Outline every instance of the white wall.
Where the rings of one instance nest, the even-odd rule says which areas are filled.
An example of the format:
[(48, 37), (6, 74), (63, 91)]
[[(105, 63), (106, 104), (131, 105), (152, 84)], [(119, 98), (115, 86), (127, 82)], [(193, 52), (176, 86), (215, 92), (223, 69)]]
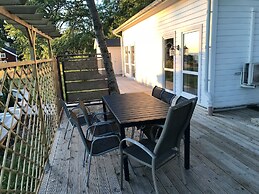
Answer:
[[(113, 66), (114, 73), (117, 75), (122, 75), (122, 69), (121, 52), (121, 47), (107, 47), (108, 51), (111, 55), (111, 59)], [(96, 45), (96, 53), (99, 54), (101, 53), (100, 49), (98, 45)]]
[[(192, 26), (202, 26), (202, 42), (201, 57), (202, 57), (200, 70), (203, 71), (204, 60), (205, 42), (206, 16), (207, 0), (183, 0), (150, 17), (128, 29), (123, 32), (123, 41), (124, 46), (135, 45), (136, 76), (136, 80), (145, 84), (155, 86), (153, 85), (163, 86), (164, 75), (163, 74), (163, 57), (164, 59), (163, 39), (171, 38), (176, 31), (176, 45), (181, 45), (181, 33)], [(176, 58), (176, 90), (174, 91), (177, 95), (181, 95), (182, 87), (182, 75), (181, 71), (182, 67), (181, 62), (181, 52), (178, 52)], [(199, 104), (204, 104), (205, 107), (207, 101), (203, 92), (201, 91)], [(201, 74), (199, 80), (203, 80)], [(198, 86), (202, 89), (202, 85)]]
[(237, 73), (242, 71), (243, 64), (248, 62), (249, 50), (250, 25), (251, 17), (251, 7), (254, 7), (256, 12), (255, 16), (256, 16), (255, 34), (253, 58), (253, 62), (259, 62), (259, 0), (218, 0), (218, 15), (217, 34), (216, 45), (215, 78), (215, 84), (214, 107), (219, 107), (236, 106), (253, 103), (259, 103), (259, 88), (253, 89), (241, 88), (240, 83), (241, 75)]
[(111, 59), (113, 64), (113, 68), (116, 75), (122, 75), (122, 68), (121, 53), (121, 47), (108, 47), (109, 54), (110, 52), (111, 54)]

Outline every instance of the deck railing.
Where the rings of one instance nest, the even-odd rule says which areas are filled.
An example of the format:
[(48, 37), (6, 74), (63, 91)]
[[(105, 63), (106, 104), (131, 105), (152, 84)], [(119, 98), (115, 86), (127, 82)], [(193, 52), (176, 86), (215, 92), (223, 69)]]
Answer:
[(55, 79), (56, 60), (51, 59), (46, 60), (4, 63), (0, 63), (0, 149), (0, 193), (36, 193), (44, 172), (44, 168), (47, 162), (51, 147), (58, 124), (57, 103), (57, 95)]

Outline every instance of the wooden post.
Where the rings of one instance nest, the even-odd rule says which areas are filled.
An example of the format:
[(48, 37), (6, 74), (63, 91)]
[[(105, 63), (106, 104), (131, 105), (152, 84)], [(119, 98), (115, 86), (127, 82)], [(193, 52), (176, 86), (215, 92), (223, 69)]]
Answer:
[[(33, 28), (27, 28), (28, 33), (29, 37), (30, 47), (31, 60), (33, 60), (35, 61), (35, 65), (33, 67), (33, 75), (35, 78), (36, 84), (36, 88), (35, 88), (37, 93), (39, 93), (39, 79), (37, 71), (38, 71), (37, 64), (36, 47), (36, 31), (33, 30)], [(42, 107), (42, 103), (43, 103), (40, 95), (38, 95), (37, 102), (38, 106), (39, 104), (39, 109), (40, 127), (40, 132), (42, 132), (43, 138), (43, 142), (42, 142), (44, 145), (45, 146), (47, 145), (47, 141), (46, 136), (44, 124), (44, 112)], [(44, 157), (46, 160), (48, 157), (47, 150), (47, 147), (45, 147), (46, 149), (43, 150), (45, 150), (43, 158)]]

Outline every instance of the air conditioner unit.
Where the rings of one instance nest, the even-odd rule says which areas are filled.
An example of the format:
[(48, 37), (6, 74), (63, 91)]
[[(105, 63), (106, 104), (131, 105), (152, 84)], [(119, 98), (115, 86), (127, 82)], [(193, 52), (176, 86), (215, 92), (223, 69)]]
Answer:
[(243, 84), (252, 85), (259, 85), (259, 63), (246, 63), (245, 65), (244, 63), (243, 70), (243, 74), (242, 74), (243, 76), (242, 80)]

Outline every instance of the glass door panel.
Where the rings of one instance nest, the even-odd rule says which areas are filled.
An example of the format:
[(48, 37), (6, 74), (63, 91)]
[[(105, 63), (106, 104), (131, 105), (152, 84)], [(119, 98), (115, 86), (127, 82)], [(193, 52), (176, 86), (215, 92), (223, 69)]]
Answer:
[(164, 83), (165, 88), (173, 91), (174, 89), (174, 66), (175, 60), (174, 55), (175, 57), (175, 51), (174, 38), (170, 38), (165, 40), (165, 46), (164, 51), (165, 55), (164, 68), (164, 74), (165, 78)]
[(198, 31), (193, 31), (195, 32), (191, 32), (185, 33), (183, 35), (183, 91), (194, 95), (197, 95), (198, 87), (198, 71), (199, 61), (200, 41), (200, 36)]

